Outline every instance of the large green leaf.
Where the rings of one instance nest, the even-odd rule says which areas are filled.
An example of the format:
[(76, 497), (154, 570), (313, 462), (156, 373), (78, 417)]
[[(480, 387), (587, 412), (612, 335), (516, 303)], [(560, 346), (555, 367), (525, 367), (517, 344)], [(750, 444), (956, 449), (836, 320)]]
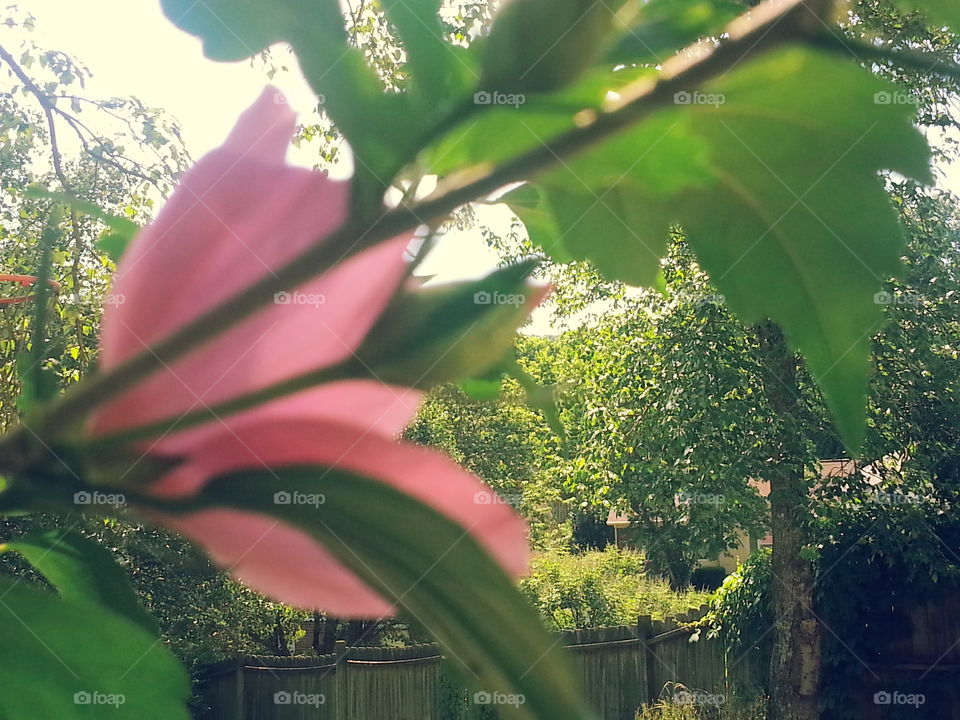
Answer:
[(486, 90), (513, 93), (537, 93), (557, 90), (570, 84), (597, 61), (611, 38), (617, 12), (625, 0), (511, 0), (500, 7), (488, 37), (482, 40), (483, 74), (480, 85)]
[[(791, 48), (753, 62), (693, 93), (678, 96), (673, 107), (542, 179), (545, 197), (562, 194), (563, 209), (553, 212), (566, 254), (591, 257), (610, 278), (633, 281), (653, 276), (650, 254), (637, 253), (636, 238), (642, 238), (653, 253), (661, 246), (647, 239), (670, 221), (681, 223), (701, 262), (734, 311), (748, 323), (769, 317), (781, 323), (794, 346), (803, 352), (848, 445), (858, 448), (863, 436), (867, 361), (871, 337), (879, 328), (884, 314), (873, 298), (886, 279), (898, 272), (902, 241), (901, 230), (877, 172), (892, 169), (921, 180), (929, 180), (928, 147), (912, 125), (913, 108), (878, 100), (896, 88), (866, 71), (813, 51)], [(572, 216), (570, 194), (581, 194), (580, 207), (593, 207), (586, 221)], [(599, 232), (598, 213), (634, 230)], [(666, 144), (675, 166), (665, 170), (653, 144)], [(603, 211), (590, 203), (603, 196)], [(631, 167), (618, 177), (610, 169)], [(677, 136), (671, 141), (659, 137), (661, 132)]]
[(106, 717), (122, 720), (188, 720), (185, 702), (189, 696), (189, 684), (185, 671), (161, 642), (137, 625), (89, 603), (67, 601), (20, 580), (0, 579), (0, 658), (5, 680), (0, 699), (0, 716), (5, 720), (33, 720), (49, 718), (60, 720), (101, 720)]
[(75, 531), (57, 529), (30, 533), (4, 545), (0, 549), (16, 551), (22, 555), (57, 588), (63, 599), (98, 604), (136, 623), (153, 635), (159, 634), (156, 622), (141, 605), (123, 570), (118, 566), (112, 554), (101, 545), (86, 538)]
[[(504, 716), (569, 720), (589, 718), (567, 659), (509, 578), (475, 541), (468, 530), (404, 493), (378, 481), (320, 467), (299, 467), (260, 472), (235, 473), (212, 480), (190, 506), (232, 508), (275, 517), (310, 534), (362, 579), (421, 623), (447, 648), (448, 659), (459, 665), (476, 689), (524, 695), (524, 704), (501, 706)], [(279, 490), (323, 495), (326, 501), (320, 506), (274, 504), (274, 494)]]
[(478, 164), (496, 164), (540, 145), (575, 127), (577, 112), (599, 110), (610, 93), (614, 92), (644, 76), (652, 76), (653, 70), (640, 68), (619, 70), (599, 69), (592, 71), (566, 90), (546, 95), (498, 95), (484, 91), (477, 94), (481, 102), (490, 103), (481, 114), (472, 115), (435, 140), (423, 153), (423, 162), (429, 171), (441, 174), (461, 170), (466, 166)]

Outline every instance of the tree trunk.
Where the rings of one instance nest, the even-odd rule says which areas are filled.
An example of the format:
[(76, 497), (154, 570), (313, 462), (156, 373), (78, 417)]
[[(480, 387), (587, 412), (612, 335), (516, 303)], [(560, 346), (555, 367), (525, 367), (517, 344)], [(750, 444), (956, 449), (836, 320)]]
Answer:
[(813, 610), (815, 573), (813, 565), (801, 555), (808, 542), (810, 510), (808, 486), (804, 471), (805, 450), (798, 404), (797, 359), (789, 350), (779, 327), (768, 322), (758, 328), (763, 368), (765, 394), (783, 430), (767, 476), (771, 484), (771, 526), (773, 538), (772, 567), (772, 596), (774, 631), (770, 670), (770, 720), (814, 720), (818, 717), (821, 668), (821, 628)]

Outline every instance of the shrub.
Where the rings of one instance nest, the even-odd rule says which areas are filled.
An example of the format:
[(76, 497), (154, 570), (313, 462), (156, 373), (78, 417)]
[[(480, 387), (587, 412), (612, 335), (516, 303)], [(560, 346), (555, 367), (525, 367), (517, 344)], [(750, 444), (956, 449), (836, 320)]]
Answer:
[(604, 550), (571, 555), (558, 550), (538, 555), (533, 560), (530, 575), (521, 582), (521, 589), (549, 624), (559, 629), (565, 629), (633, 624), (641, 613), (658, 618), (684, 613), (707, 602), (708, 594), (692, 591), (677, 594), (664, 582), (647, 578), (644, 573), (644, 560), (641, 554), (611, 546)]

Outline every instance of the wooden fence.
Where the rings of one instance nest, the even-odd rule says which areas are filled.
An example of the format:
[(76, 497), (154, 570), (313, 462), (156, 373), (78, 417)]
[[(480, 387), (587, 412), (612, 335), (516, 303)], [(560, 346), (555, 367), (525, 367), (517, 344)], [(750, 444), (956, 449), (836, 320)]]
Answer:
[(386, 720), (439, 720), (441, 676), (441, 659), (438, 646), (431, 644), (400, 648), (349, 647), (342, 641), (337, 643), (337, 653), (310, 657), (245, 657), (219, 663), (208, 668), (202, 686), (202, 696), (205, 706), (202, 716), (214, 720)]
[[(208, 720), (423, 720), (460, 720), (496, 716), (463, 691), (451, 688), (445, 679), (439, 647), (432, 644), (401, 648), (348, 648), (341, 640), (334, 654), (309, 657), (244, 657), (209, 667), (201, 687)], [(674, 683), (680, 683), (691, 693), (722, 695), (728, 690), (721, 642), (704, 638), (690, 643), (692, 629), (683, 625), (701, 617), (703, 609), (669, 620), (655, 621), (644, 615), (636, 625), (562, 632), (561, 642), (570, 651), (588, 701), (602, 720), (633, 720), (640, 704), (660, 698), (666, 686), (669, 693)]]
[[(206, 720), (496, 720), (494, 709), (456, 685), (445, 670), (439, 647), (432, 644), (401, 648), (349, 648), (340, 641), (334, 654), (306, 657), (246, 657), (208, 667), (200, 692), (207, 705)], [(690, 625), (702, 616), (705, 607), (680, 617), (659, 621), (643, 616), (636, 625), (562, 632), (560, 642), (568, 648), (588, 701), (601, 720), (634, 720), (638, 706), (661, 699), (719, 705), (745, 688), (762, 688), (765, 669), (757, 653), (726, 657), (721, 641), (696, 632)], [(855, 706), (852, 717), (885, 720), (902, 717), (960, 720), (960, 598), (952, 597), (941, 602), (903, 611), (898, 633), (886, 638), (877, 665), (850, 657), (851, 668), (861, 671), (849, 700)], [(906, 704), (915, 693), (924, 695), (924, 706)]]

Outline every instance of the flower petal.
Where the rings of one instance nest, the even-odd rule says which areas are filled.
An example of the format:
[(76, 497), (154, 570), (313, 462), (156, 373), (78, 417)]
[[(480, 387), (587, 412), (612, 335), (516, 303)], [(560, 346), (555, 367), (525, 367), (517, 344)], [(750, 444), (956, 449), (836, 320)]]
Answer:
[(283, 603), (307, 609), (320, 609), (340, 617), (375, 618), (393, 614), (393, 606), (374, 592), (341, 564), (326, 550), (306, 534), (271, 517), (227, 509), (212, 509), (184, 515), (151, 514), (152, 519), (181, 534), (203, 547), (212, 559), (248, 586)]
[(234, 427), (242, 427), (252, 423), (263, 423), (276, 421), (291, 417), (348, 425), (361, 432), (371, 432), (387, 437), (396, 437), (411, 422), (417, 411), (423, 395), (422, 391), (384, 384), (373, 380), (348, 380), (326, 384), (289, 396), (278, 399), (264, 405), (145, 443), (143, 449), (152, 453), (174, 456), (188, 456), (215, 437)]
[[(279, 267), (338, 228), (347, 216), (348, 186), (314, 172), (285, 165), (277, 137), (282, 132), (289, 142), (292, 115), (286, 105), (273, 103), (268, 91), (241, 118), (225, 146), (202, 159), (185, 177), (156, 220), (139, 234), (119, 264), (104, 316), (101, 338), (101, 365), (106, 370), (116, 366)], [(214, 404), (301, 373), (334, 364), (349, 356), (369, 330), (406, 274), (404, 251), (409, 238), (399, 237), (364, 251), (270, 305), (185, 358), (159, 372), (97, 411), (91, 423), (92, 434), (102, 434)]]
[[(190, 457), (152, 488), (153, 494), (164, 497), (186, 496), (198, 492), (209, 479), (240, 470), (279, 469), (284, 467), (311, 465), (337, 468), (379, 480), (414, 497), (461, 525), (514, 577), (526, 572), (529, 556), (525, 523), (510, 506), (498, 499), (486, 485), (439, 452), (405, 443), (396, 442), (375, 434), (360, 432), (348, 426), (291, 419), (274, 422), (239, 424), (194, 448)], [(262, 583), (255, 568), (248, 564), (245, 578), (261, 589), (273, 571), (265, 567)], [(318, 586), (311, 597), (319, 607), (324, 597), (322, 588)]]

